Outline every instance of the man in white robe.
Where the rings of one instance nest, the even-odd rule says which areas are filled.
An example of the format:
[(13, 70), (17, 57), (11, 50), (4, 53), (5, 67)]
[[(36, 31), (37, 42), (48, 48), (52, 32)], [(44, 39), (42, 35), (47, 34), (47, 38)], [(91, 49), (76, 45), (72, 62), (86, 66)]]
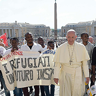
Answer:
[[(83, 96), (85, 91), (85, 85), (84, 78), (83, 78), (85, 75), (86, 81), (86, 83), (89, 83), (89, 72), (87, 62), (88, 59), (89, 61), (89, 56), (86, 49), (84, 45), (79, 43), (75, 42), (76, 37), (76, 33), (75, 30), (71, 29), (67, 32), (67, 41), (69, 41), (65, 43), (60, 46), (56, 51), (55, 57), (54, 58), (55, 66), (56, 66), (54, 70), (54, 80), (57, 85), (59, 80), (60, 90), (60, 96)], [(84, 76), (83, 76), (83, 72), (84, 72)]]

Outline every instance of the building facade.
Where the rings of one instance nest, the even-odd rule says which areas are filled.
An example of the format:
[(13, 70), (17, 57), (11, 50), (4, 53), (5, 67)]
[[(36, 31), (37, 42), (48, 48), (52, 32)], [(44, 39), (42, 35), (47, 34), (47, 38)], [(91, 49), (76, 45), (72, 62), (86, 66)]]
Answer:
[(69, 29), (73, 29), (77, 32), (77, 36), (81, 36), (79, 35), (83, 32), (87, 32), (90, 36), (96, 36), (96, 21), (89, 21), (87, 22), (83, 22), (75, 23), (71, 23), (61, 27), (61, 36), (66, 36), (66, 34)]
[(32, 32), (33, 36), (38, 37), (38, 36), (49, 37), (50, 35), (50, 27), (48, 27), (42, 24), (35, 25), (31, 24), (24, 22), (26, 23), (17, 23), (17, 21), (13, 22), (15, 23), (0, 23), (0, 35), (1, 35), (5, 33), (7, 33), (7, 38), (15, 37), (19, 38), (23, 38), (25, 33), (30, 32)]

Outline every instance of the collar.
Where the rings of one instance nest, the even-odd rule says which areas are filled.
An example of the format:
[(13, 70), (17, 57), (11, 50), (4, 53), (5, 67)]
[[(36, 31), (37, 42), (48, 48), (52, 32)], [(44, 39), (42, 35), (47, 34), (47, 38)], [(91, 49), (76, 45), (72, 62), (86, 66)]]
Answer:
[(72, 47), (76, 44), (75, 43), (74, 41), (73, 45), (70, 45), (67, 41), (68, 47)]

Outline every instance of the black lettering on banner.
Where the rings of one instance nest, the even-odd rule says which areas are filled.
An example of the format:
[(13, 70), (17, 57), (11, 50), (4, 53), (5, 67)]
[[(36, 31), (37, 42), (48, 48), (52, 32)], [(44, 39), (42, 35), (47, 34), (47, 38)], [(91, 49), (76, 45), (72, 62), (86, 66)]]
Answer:
[(16, 68), (14, 65), (14, 60), (16, 59), (9, 61), (10, 64), (13, 71), (13, 68), (17, 69)]
[(13, 74), (6, 75), (7, 79), (9, 83), (9, 84), (13, 84), (14, 82), (14, 74), (12, 73)]
[(32, 58), (28, 58), (28, 67), (31, 68), (33, 67), (33, 64), (29, 62), (31, 61), (29, 60), (32, 60)]
[(51, 72), (50, 73), (50, 80), (52, 76), (53, 73), (54, 75), (54, 69), (52, 68), (50, 68)]
[(27, 81), (28, 80), (29, 82), (29, 76), (28, 78), (29, 72), (29, 70), (24, 70), (25, 80)]
[[(24, 58), (21, 58), (21, 62), (22, 68), (26, 68), (27, 66), (26, 58), (22, 59)], [(24, 61), (25, 61), (25, 62), (24, 63)]]
[(22, 81), (25, 81), (25, 73), (24, 75), (22, 71), (21, 74)]
[(30, 80), (33, 80), (33, 70), (30, 70)]
[(46, 56), (44, 57), (48, 59), (48, 63), (47, 67), (50, 67), (49, 58), (49, 56)]
[(19, 68), (20, 58), (17, 58), (16, 67), (16, 69)]
[(2, 67), (3, 65), (7, 75), (9, 72), (6, 65), (8, 64), (6, 63), (2, 65)]
[(36, 59), (38, 58), (33, 58), (34, 62), (34, 68), (37, 68), (36, 63)]
[(33, 80), (33, 70), (16, 70), (18, 71), (13, 71), (15, 72), (16, 80), (17, 81), (26, 81)]
[(41, 56), (40, 58), (39, 56), (38, 68), (39, 67), (41, 63), (44, 68), (44, 66), (42, 60)]
[(45, 57), (42, 57), (43, 61), (44, 61), (43, 64), (44, 64), (43, 67), (46, 67), (46, 62)]
[[(47, 69), (43, 69), (44, 74), (48, 76), (49, 77), (45, 77), (44, 75), (44, 80), (50, 80), (51, 78), (50, 79), (50, 74), (49, 75), (50, 72), (50, 68), (45, 68)], [(49, 72), (49, 73), (47, 72), (48, 70)]]
[(17, 72), (16, 70), (16, 81), (21, 81), (22, 79), (21, 78), (22, 70), (18, 70)]
[(40, 79), (47, 80), (51, 80), (52, 74), (54, 73), (54, 69), (50, 68), (45, 68), (47, 69), (37, 69), (38, 75), (37, 81), (38, 80), (42, 80)]
[(43, 69), (37, 69), (38, 73), (38, 76), (37, 80), (39, 80), (43, 79), (44, 76)]

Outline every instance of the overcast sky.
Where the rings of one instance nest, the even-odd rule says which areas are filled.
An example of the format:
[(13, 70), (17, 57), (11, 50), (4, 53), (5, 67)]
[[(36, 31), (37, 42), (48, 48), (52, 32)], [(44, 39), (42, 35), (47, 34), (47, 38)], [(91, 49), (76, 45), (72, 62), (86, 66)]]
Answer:
[[(54, 4), (55, 0), (0, 0), (0, 23), (5, 22), (7, 22), (12, 23), (16, 21), (21, 23), (25, 23), (26, 22), (32, 24), (45, 24), (47, 26), (51, 26), (49, 27), (54, 28)], [(74, 23), (83, 22), (87, 21), (96, 20), (96, 0), (57, 0), (57, 15), (58, 21), (57, 19), (58, 24), (58, 28), (62, 28), (60, 27), (63, 26), (69, 23)]]

